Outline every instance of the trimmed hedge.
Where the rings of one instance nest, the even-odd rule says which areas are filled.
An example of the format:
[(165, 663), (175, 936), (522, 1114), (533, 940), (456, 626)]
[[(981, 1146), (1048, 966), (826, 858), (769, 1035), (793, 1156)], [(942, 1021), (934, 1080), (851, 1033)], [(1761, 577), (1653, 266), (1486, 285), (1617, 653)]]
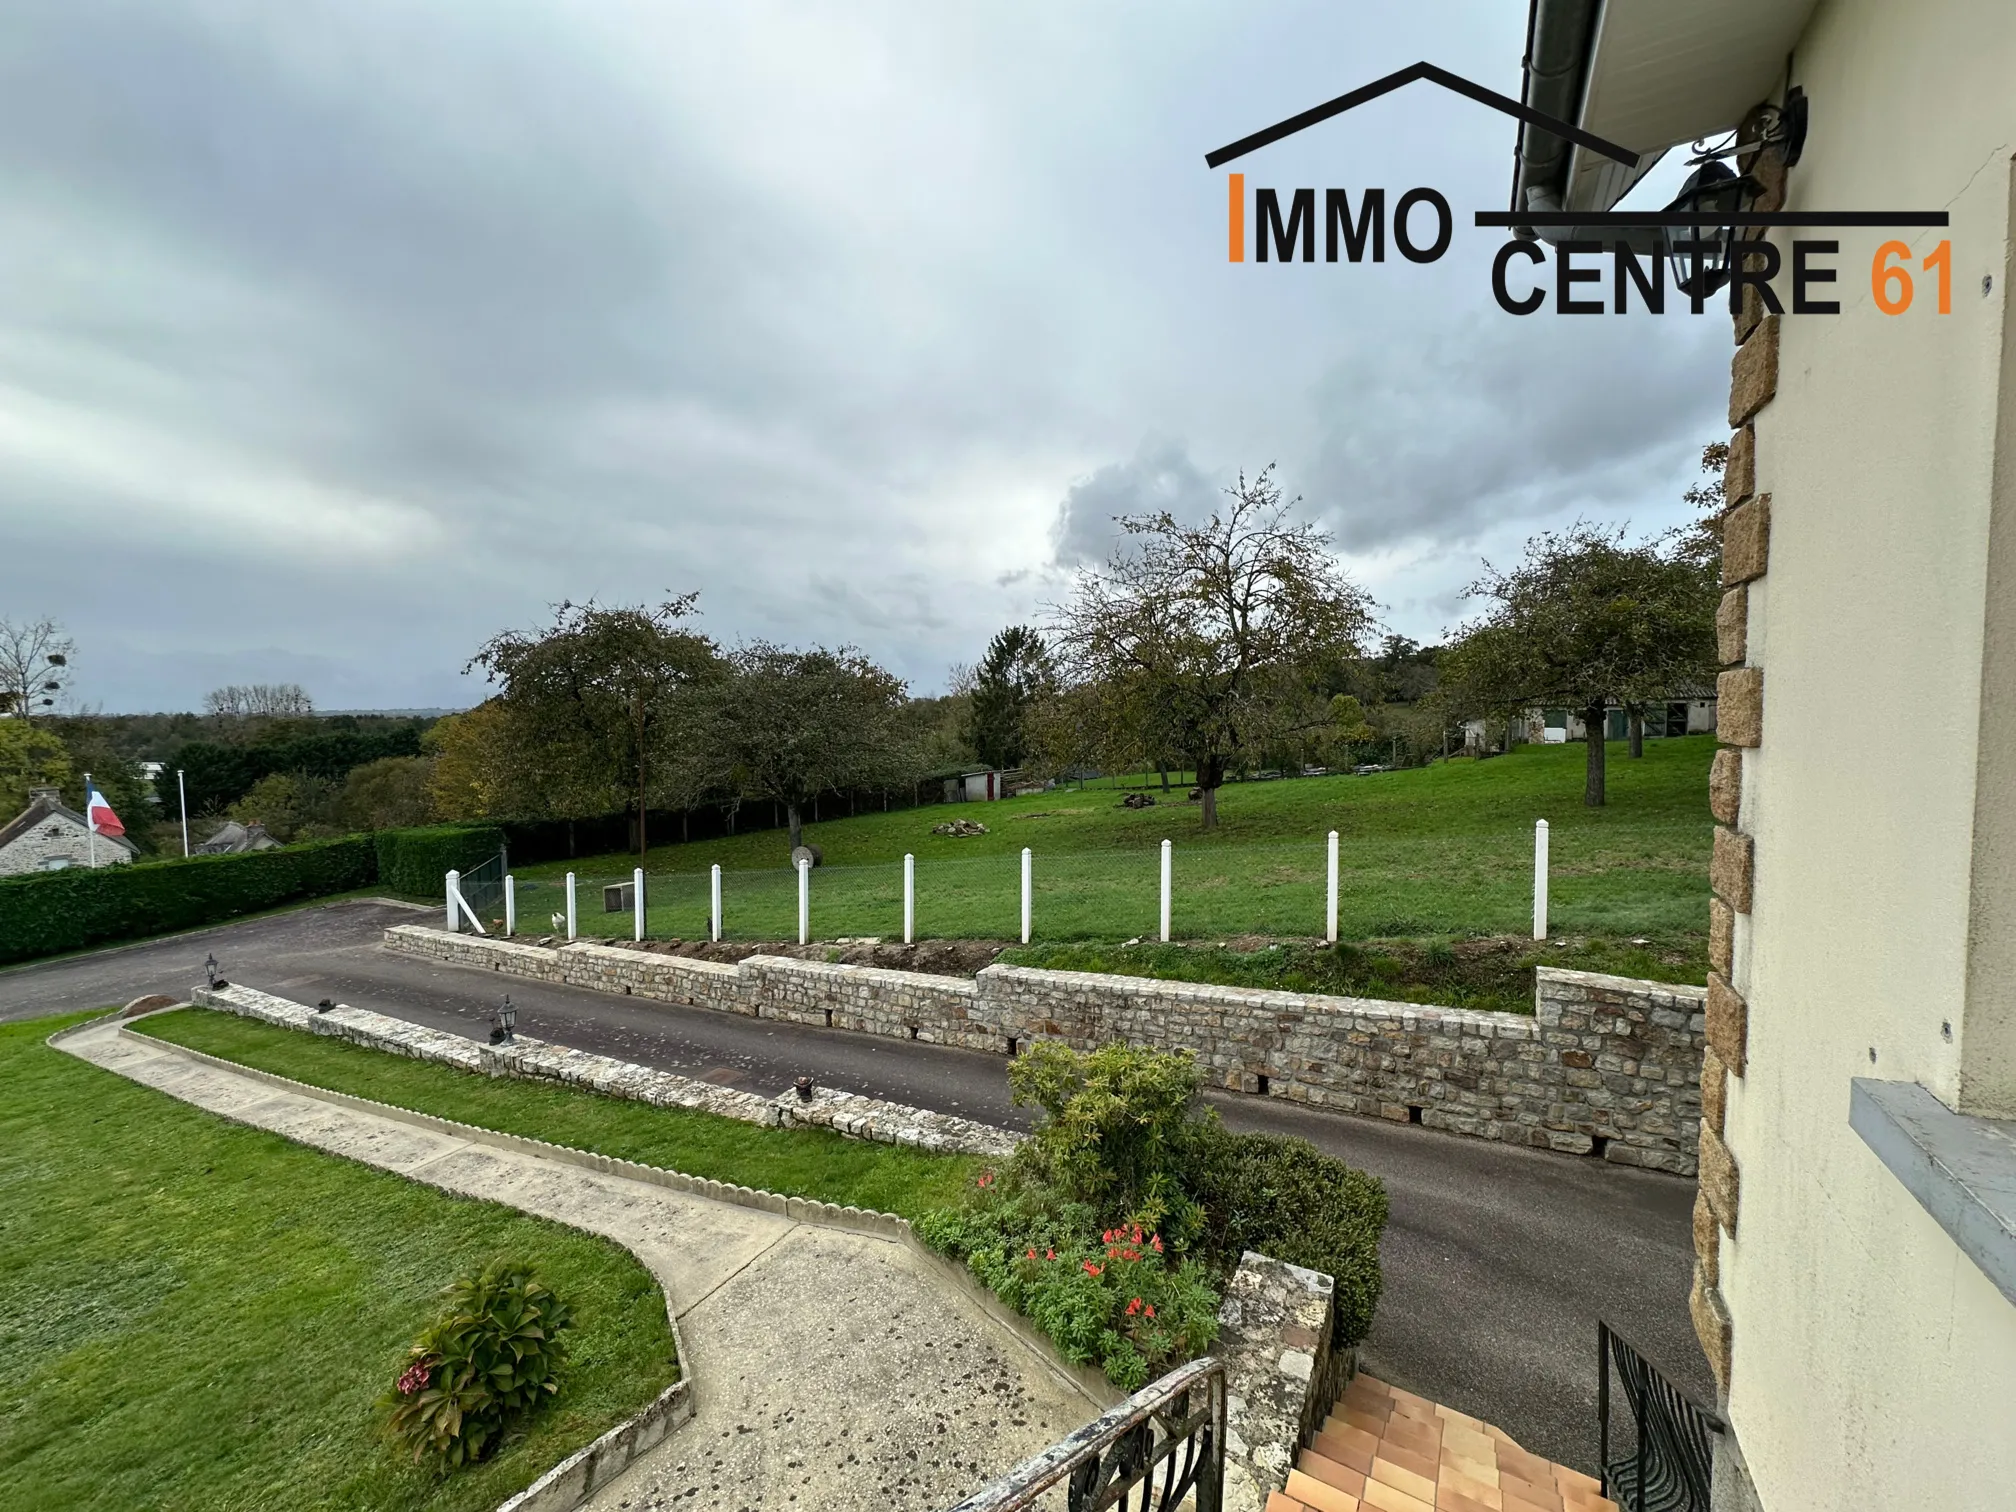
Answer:
[(375, 836), (377, 877), (391, 891), (402, 896), (445, 899), (444, 880), (448, 870), (466, 871), (497, 856), (504, 846), (504, 833), (494, 825), (448, 825), (381, 831)]
[(293, 901), (354, 890), (371, 884), (378, 877), (377, 852), (369, 835), (297, 844), (276, 850), (84, 869), (79, 868), (0, 879), (0, 964), (88, 948), (97, 944), (195, 928)]

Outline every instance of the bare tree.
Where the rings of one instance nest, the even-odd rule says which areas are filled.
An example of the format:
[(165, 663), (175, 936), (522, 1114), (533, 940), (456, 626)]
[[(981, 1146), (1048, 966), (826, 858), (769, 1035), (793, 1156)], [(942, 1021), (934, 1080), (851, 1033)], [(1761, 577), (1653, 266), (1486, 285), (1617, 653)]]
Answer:
[(1056, 610), (1051, 646), (1068, 687), (1119, 686), (1126, 696), (1081, 701), (1088, 717), (1105, 710), (1122, 719), (1152, 719), (1152, 738), (1102, 742), (1178, 752), (1195, 767), (1206, 829), (1217, 825), (1216, 793), (1235, 762), (1293, 729), (1329, 721), (1328, 702), (1315, 695), (1314, 674), (1337, 656), (1355, 654), (1372, 620), (1373, 600), (1342, 573), (1321, 530), (1289, 521), (1296, 500), (1284, 502), (1271, 467), (1225, 491), (1230, 506), (1201, 525), (1183, 525), (1167, 512), (1120, 519), (1127, 539), (1104, 568), (1081, 573), (1072, 602)]
[(0, 617), (0, 714), (11, 714), (26, 720), (53, 708), (69, 680), (74, 644), (54, 621), (46, 617), (39, 620), (18, 622)]
[(214, 717), (239, 719), (313, 716), (314, 707), (310, 696), (299, 683), (230, 685), (212, 691), (205, 696), (205, 712)]

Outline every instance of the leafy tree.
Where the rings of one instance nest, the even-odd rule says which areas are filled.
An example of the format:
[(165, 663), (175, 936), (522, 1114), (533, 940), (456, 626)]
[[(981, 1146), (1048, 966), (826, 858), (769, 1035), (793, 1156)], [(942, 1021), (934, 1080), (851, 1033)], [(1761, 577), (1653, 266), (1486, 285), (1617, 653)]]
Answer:
[(435, 819), (429, 789), (434, 763), (428, 757), (386, 757), (360, 766), (348, 773), (335, 807), (341, 823), (353, 831), (422, 826)]
[(229, 685), (212, 691), (205, 696), (205, 712), (215, 720), (240, 720), (280, 718), (305, 718), (314, 714), (313, 700), (299, 683)]
[(1243, 474), (1227, 494), (1230, 506), (1201, 525), (1183, 525), (1166, 511), (1119, 520), (1127, 539), (1105, 568), (1081, 573), (1072, 602), (1059, 610), (1052, 645), (1066, 683), (1078, 688), (1106, 683), (1116, 695), (1096, 701), (1087, 712), (1139, 721), (1143, 707), (1153, 709), (1150, 746), (1165, 737), (1196, 771), (1205, 828), (1216, 827), (1216, 794), (1233, 764), (1296, 731), (1324, 725), (1330, 713), (1316, 686), (1321, 667), (1355, 651), (1371, 620), (1372, 600), (1342, 574), (1323, 533), (1308, 524), (1293, 525), (1270, 466), (1249, 482)]
[(0, 617), (0, 716), (13, 715), (27, 721), (54, 707), (68, 683), (74, 644), (53, 620), (45, 619), (18, 622)]
[(1054, 683), (1055, 673), (1041, 635), (1030, 625), (1012, 625), (995, 634), (973, 676), (970, 711), (969, 742), (979, 761), (992, 768), (1021, 767), (1030, 748), (1026, 724), (1028, 710)]
[(540, 812), (536, 779), (526, 768), (536, 753), (532, 740), (516, 728), (510, 708), (502, 697), (492, 697), (472, 709), (440, 719), (422, 738), (423, 753), (431, 759), (427, 787), (431, 809), (439, 819), (450, 821), (518, 817)]
[(1444, 679), (1459, 702), (1474, 711), (1514, 711), (1545, 704), (1566, 704), (1581, 711), (1587, 733), (1585, 805), (1605, 804), (1605, 718), (1610, 704), (1639, 705), (1707, 680), (1715, 664), (1714, 616), (1717, 596), (1715, 571), (1669, 541), (1626, 546), (1622, 533), (1580, 522), (1566, 532), (1541, 534), (1528, 541), (1524, 560), (1503, 572), (1490, 566), (1467, 594), (1493, 601), (1483, 617), (1465, 631), (1443, 660)]
[(759, 641), (739, 648), (726, 657), (728, 676), (697, 694), (698, 715), (686, 761), (688, 790), (729, 792), (741, 798), (773, 801), (786, 809), (791, 847), (802, 844), (802, 810), (817, 794), (828, 791), (908, 785), (918, 772), (917, 756), (903, 718), (904, 684), (854, 649), (793, 650)]
[(250, 790), (227, 810), (227, 817), (244, 824), (260, 824), (274, 839), (284, 842), (307, 838), (326, 838), (345, 831), (340, 816), (340, 788), (330, 780), (305, 772), (272, 773), (259, 779)]
[(26, 805), (28, 788), (40, 786), (64, 786), (72, 781), (74, 769), (66, 744), (53, 730), (16, 718), (0, 719), (0, 823), (12, 818)]
[(469, 663), (500, 685), (514, 734), (532, 747), (544, 812), (555, 817), (584, 817), (627, 806), (636, 814), (638, 855), (648, 854), (647, 811), (653, 798), (685, 798), (674, 756), (690, 693), (719, 675), (719, 659), (711, 640), (679, 626), (692, 612), (697, 595), (688, 594), (654, 606), (558, 605), (553, 626), (535, 635), (506, 630), (493, 637)]

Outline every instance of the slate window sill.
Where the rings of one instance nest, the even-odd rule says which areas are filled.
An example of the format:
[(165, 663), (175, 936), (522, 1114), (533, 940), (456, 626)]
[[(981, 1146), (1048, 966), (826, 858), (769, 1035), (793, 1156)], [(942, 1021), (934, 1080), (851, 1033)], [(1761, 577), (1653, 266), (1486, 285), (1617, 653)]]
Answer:
[(1957, 1114), (1919, 1084), (1855, 1078), (1852, 1083), (1849, 1125), (2011, 1303), (2016, 1303), (2016, 1122)]

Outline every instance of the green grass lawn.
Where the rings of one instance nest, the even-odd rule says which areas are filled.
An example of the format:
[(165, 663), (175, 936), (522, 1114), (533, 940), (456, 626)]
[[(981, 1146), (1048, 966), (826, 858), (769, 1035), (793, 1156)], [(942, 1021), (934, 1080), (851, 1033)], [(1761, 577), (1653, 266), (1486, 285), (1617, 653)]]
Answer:
[(486, 1077), (201, 1008), (148, 1017), (135, 1027), (156, 1037), (305, 1083), (457, 1121), (763, 1190), (911, 1216), (959, 1200), (979, 1162), (842, 1137), (826, 1131), (771, 1129), (697, 1111), (660, 1108), (569, 1087)]
[[(935, 806), (808, 824), (806, 837), (826, 854), (810, 883), (813, 937), (901, 936), (901, 856), (917, 856), (917, 932), (921, 937), (1014, 939), (1019, 933), (1020, 849), (1034, 852), (1034, 939), (1039, 942), (1117, 941), (1156, 933), (1160, 841), (1174, 842), (1172, 933), (1183, 940), (1242, 935), (1317, 936), (1323, 928), (1325, 834), (1340, 832), (1340, 937), (1350, 939), (1530, 933), (1533, 823), (1550, 821), (1552, 925), (1559, 933), (1705, 941), (1711, 825), (1705, 802), (1712, 736), (1647, 741), (1643, 759), (1630, 761), (1621, 742), (1609, 747), (1609, 806), (1583, 807), (1584, 746), (1527, 746), (1488, 762), (1460, 760), (1391, 773), (1234, 784), (1221, 792), (1219, 830), (1206, 834), (1180, 786), (1153, 809), (1124, 810), (1114, 788), (1062, 789), (991, 804)], [(782, 830), (652, 849), (648, 862), (647, 932), (654, 937), (702, 937), (707, 927), (709, 866), (723, 866), (724, 926), (730, 939), (795, 938), (797, 893)], [(629, 878), (633, 856), (604, 856), (519, 869), (520, 933), (544, 933), (564, 903), (560, 880), (570, 868), (578, 875), (580, 931), (628, 937), (630, 914), (601, 912), (601, 885)], [(932, 826), (953, 817), (981, 820), (991, 832), (963, 840), (931, 834)]]
[[(0, 1502), (10, 1509), (232, 1512), (271, 1508), (451, 1512), (489, 1508), (642, 1406), (677, 1377), (663, 1301), (648, 1271), (618, 1245), (491, 1203), (467, 1200), (231, 1123), (46, 1047), (42, 1039), (79, 1015), (0, 1026), (0, 1465)], [(459, 1274), (503, 1255), (528, 1258), (575, 1311), (571, 1369), (556, 1401), (492, 1461), (444, 1480), (410, 1465), (379, 1436), (375, 1401), (397, 1374), (406, 1346), (437, 1309), (438, 1291)]]

